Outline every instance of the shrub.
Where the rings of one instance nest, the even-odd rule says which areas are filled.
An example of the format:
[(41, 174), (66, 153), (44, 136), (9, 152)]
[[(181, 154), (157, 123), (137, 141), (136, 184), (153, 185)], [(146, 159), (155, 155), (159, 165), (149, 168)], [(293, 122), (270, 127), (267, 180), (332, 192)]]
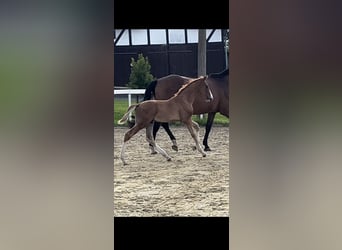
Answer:
[(150, 63), (149, 65), (148, 57), (144, 57), (143, 54), (139, 54), (137, 59), (135, 62), (135, 58), (131, 58), (131, 65), (130, 63), (131, 69), (131, 74), (130, 74), (128, 86), (131, 88), (141, 88), (143, 89), (147, 87), (147, 85), (155, 79), (151, 73), (150, 74), (151, 67)]

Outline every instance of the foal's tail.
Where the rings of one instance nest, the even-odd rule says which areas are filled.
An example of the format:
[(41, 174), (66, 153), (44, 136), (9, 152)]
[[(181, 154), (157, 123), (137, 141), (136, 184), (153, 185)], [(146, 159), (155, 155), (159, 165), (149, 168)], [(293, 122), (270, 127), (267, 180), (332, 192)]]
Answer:
[(155, 80), (151, 82), (147, 87), (145, 91), (144, 97), (143, 101), (147, 100), (151, 100), (154, 95), (155, 97), (155, 89), (157, 84), (157, 80)]
[(124, 115), (118, 122), (118, 124), (123, 124), (128, 120), (130, 113), (134, 111), (139, 105), (140, 104), (134, 104), (130, 106), (127, 110), (127, 111)]

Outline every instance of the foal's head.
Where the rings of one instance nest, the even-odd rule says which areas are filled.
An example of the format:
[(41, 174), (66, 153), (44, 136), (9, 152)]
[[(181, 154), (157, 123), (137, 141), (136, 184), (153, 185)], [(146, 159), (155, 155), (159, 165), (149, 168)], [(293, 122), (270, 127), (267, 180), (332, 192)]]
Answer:
[[(183, 91), (184, 92), (189, 93), (189, 91), (191, 92), (195, 93), (197, 99), (201, 99), (205, 101), (205, 102), (209, 102), (213, 100), (213, 95), (211, 90), (207, 82), (207, 76), (203, 76), (199, 78), (197, 78), (195, 79), (182, 86), (175, 95), (176, 96), (183, 95)], [(184, 93), (186, 96), (187, 94)], [(188, 91), (184, 91), (187, 90), (189, 90)]]
[(201, 81), (202, 86), (199, 91), (200, 96), (202, 96), (206, 98), (205, 101), (207, 102), (211, 102), (213, 99), (213, 95), (211, 90), (206, 80), (207, 78), (207, 76), (203, 77), (201, 77), (199, 81)]

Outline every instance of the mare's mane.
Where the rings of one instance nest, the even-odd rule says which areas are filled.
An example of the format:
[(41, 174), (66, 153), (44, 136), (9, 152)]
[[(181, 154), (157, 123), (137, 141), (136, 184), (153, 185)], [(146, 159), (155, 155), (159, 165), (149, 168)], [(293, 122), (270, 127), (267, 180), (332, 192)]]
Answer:
[(209, 77), (214, 78), (222, 78), (228, 75), (229, 75), (229, 69), (226, 69), (221, 72), (217, 73), (213, 73), (209, 74)]

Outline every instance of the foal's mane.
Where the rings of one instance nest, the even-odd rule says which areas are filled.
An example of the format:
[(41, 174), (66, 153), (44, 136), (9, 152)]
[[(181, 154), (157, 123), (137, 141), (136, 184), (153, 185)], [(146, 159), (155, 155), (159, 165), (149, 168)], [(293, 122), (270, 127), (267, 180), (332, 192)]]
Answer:
[(177, 96), (185, 89), (190, 85), (195, 82), (201, 79), (203, 79), (206, 77), (202, 76), (200, 77), (199, 77), (189, 81), (189, 82), (183, 85), (174, 95), (175, 96)]

